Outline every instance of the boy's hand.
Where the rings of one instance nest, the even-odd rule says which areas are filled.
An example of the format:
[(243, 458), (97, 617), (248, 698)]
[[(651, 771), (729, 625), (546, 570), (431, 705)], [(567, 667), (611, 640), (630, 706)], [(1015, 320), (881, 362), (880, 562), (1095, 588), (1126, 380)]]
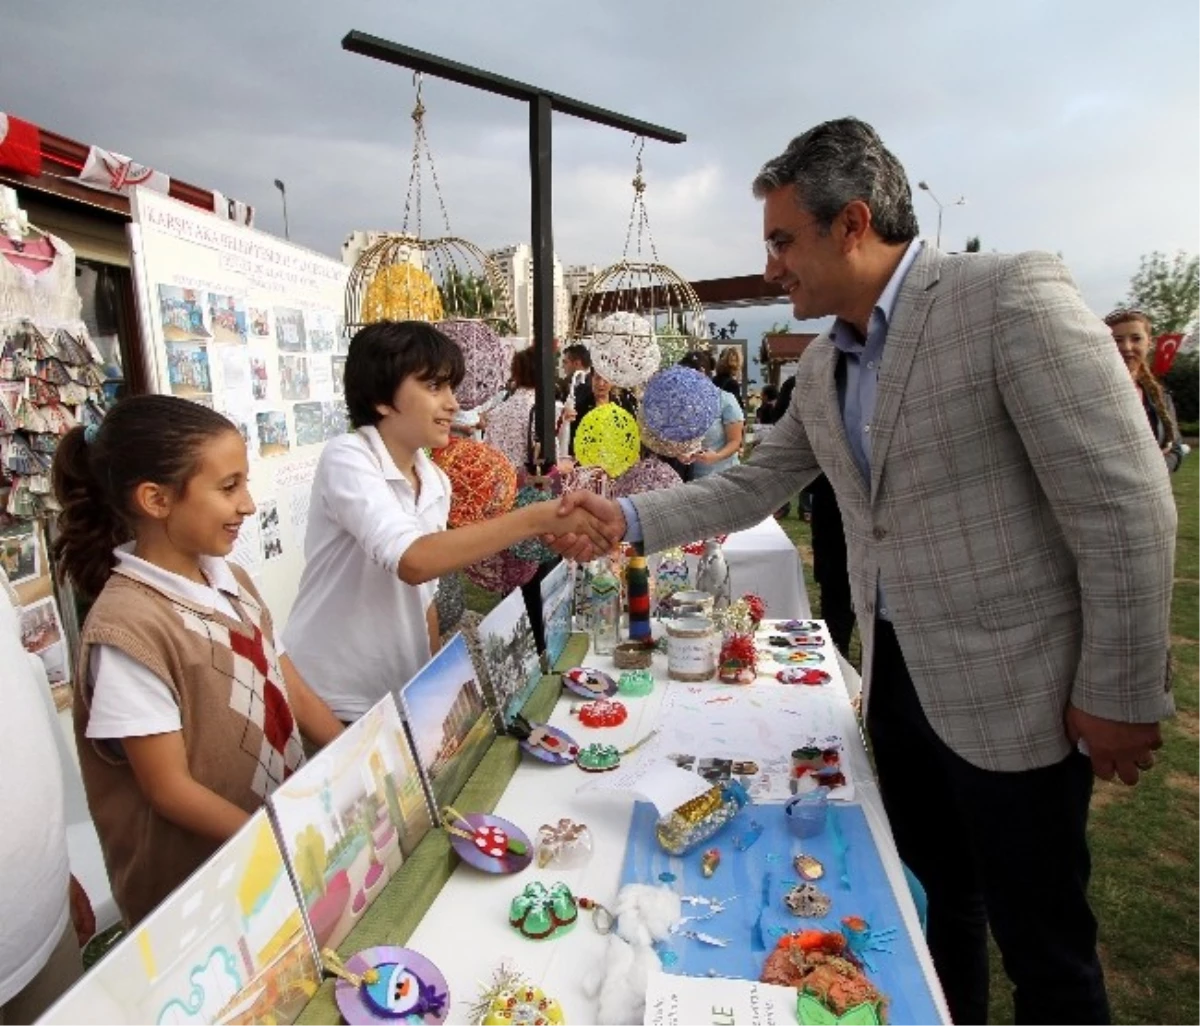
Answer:
[[(564, 557), (576, 561), (593, 559), (613, 549), (625, 535), (627, 525), (619, 504), (588, 491), (580, 490), (566, 493), (557, 509), (557, 522), (549, 531), (545, 540), (550, 547)], [(592, 526), (600, 535), (599, 540), (590, 532), (577, 532), (572, 529), (574, 518), (581, 512), (586, 512), (592, 519)]]
[(597, 554), (610, 551), (613, 545), (605, 532), (603, 522), (585, 507), (574, 508), (564, 515), (555, 504), (549, 502), (538, 505), (544, 508), (541, 525), (542, 536), (559, 552), (559, 544), (589, 550)]

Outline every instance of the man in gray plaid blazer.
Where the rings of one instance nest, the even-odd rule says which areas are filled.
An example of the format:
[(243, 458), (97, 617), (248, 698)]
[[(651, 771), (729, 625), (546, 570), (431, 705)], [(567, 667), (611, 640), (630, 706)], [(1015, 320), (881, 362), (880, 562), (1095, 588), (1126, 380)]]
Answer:
[[(988, 1003), (987, 929), (990, 925), (1014, 984), (1017, 1022), (1106, 1022), (1109, 1014), (1086, 887), (1090, 868), (1085, 832), (1092, 774), (1134, 783), (1160, 745), (1158, 721), (1173, 713), (1167, 664), (1176, 513), (1164, 465), (1108, 330), (1085, 306), (1061, 261), (1048, 255), (944, 255), (920, 243), (907, 175), (870, 126), (845, 118), (811, 129), (765, 166), (753, 186), (763, 203), (768, 278), (787, 291), (799, 320), (836, 314), (836, 325), (804, 352), (790, 408), (746, 464), (703, 481), (614, 503), (577, 492), (563, 506), (587, 505), (614, 537), (642, 538), (647, 552), (759, 523), (823, 470), (834, 486), (844, 518), (852, 589), (864, 642), (864, 705), (881, 791), (901, 856), (924, 884), (929, 898), (928, 941), (955, 1021), (986, 1022)], [(591, 554), (582, 539), (560, 549), (577, 557)]]

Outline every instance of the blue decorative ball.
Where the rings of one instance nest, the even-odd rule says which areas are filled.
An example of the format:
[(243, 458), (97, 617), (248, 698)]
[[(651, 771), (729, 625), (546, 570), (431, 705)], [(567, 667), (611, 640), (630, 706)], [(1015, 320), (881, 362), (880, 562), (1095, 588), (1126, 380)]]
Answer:
[(646, 384), (640, 408), (640, 418), (653, 435), (671, 442), (685, 443), (702, 437), (720, 414), (720, 398), (718, 389), (703, 373), (689, 368), (676, 366), (659, 371)]

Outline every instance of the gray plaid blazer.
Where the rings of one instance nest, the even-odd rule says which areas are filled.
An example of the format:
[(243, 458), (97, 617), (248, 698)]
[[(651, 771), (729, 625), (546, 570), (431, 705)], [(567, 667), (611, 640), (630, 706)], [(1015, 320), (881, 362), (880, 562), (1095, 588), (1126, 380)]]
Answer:
[(1176, 513), (1165, 465), (1108, 330), (1086, 307), (1061, 261), (1046, 254), (945, 256), (927, 247), (920, 252), (899, 293), (885, 347), (872, 428), (871, 479), (866, 482), (850, 454), (834, 382), (839, 353), (825, 335), (804, 352), (790, 408), (746, 463), (717, 476), (634, 498), (648, 552), (761, 522), (823, 470), (835, 488), (844, 519), (852, 590), (864, 642), (864, 702), (869, 702), (877, 579), (884, 584), (890, 615), (925, 714), (940, 737), (961, 757), (985, 769), (1012, 771), (1051, 765), (1069, 752), (1063, 717), (1068, 702), (1097, 716), (1128, 722), (1155, 722), (1174, 711), (1167, 668)]

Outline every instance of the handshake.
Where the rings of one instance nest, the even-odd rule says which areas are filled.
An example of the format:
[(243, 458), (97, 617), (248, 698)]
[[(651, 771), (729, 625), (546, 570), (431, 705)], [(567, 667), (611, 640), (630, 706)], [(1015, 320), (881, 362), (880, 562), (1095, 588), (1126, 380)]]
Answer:
[(627, 528), (626, 520), (619, 504), (589, 491), (568, 492), (557, 504), (549, 502), (539, 503), (532, 507), (538, 514), (538, 532), (549, 547), (563, 557), (575, 561), (589, 561), (611, 551), (624, 538)]

